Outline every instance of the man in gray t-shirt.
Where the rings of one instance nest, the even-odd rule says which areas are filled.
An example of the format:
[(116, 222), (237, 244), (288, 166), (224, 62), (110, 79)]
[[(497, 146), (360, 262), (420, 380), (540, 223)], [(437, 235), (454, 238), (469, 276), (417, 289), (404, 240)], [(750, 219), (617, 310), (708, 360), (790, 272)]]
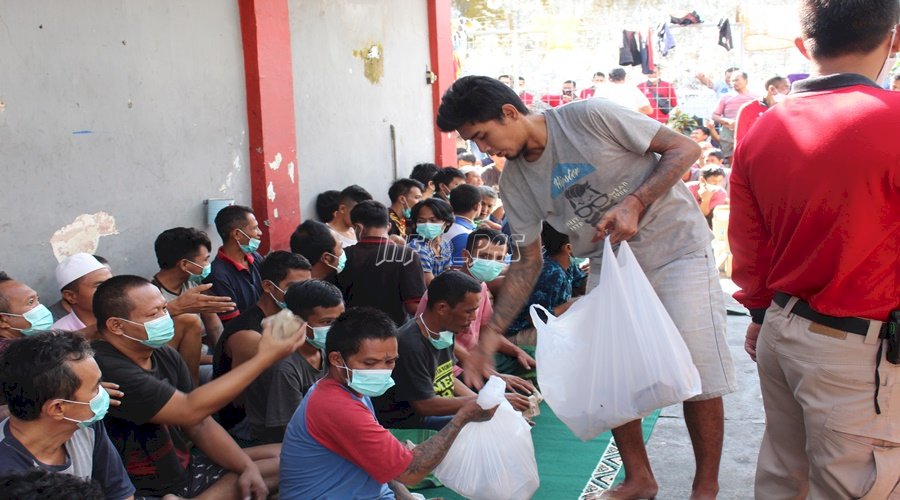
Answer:
[[(698, 464), (693, 497), (712, 498), (717, 494), (724, 416), (721, 396), (734, 390), (734, 367), (724, 338), (725, 307), (710, 244), (712, 234), (681, 178), (699, 156), (700, 149), (692, 140), (665, 127), (656, 121), (604, 99), (593, 99), (564, 105), (541, 114), (531, 114), (515, 93), (492, 78), (472, 76), (458, 79), (443, 96), (436, 123), (444, 131), (458, 131), (463, 139), (474, 141), (482, 151), (509, 159), (500, 182), (500, 193), (514, 239), (519, 243), (519, 259), (510, 266), (502, 289), (498, 292), (491, 323), (482, 329), (480, 344), (470, 353), (465, 375), (467, 383), (479, 384), (496, 350), (498, 339), (526, 303), (542, 267), (540, 232), (543, 220), (569, 236), (576, 256), (593, 258), (591, 286), (596, 286), (603, 239), (608, 236), (614, 245), (626, 239), (681, 334), (701, 375), (702, 393), (684, 403), (685, 418), (691, 434)], [(652, 498), (658, 490), (643, 444), (640, 421), (634, 421), (613, 430), (626, 470), (626, 481), (610, 492), (616, 498)]]

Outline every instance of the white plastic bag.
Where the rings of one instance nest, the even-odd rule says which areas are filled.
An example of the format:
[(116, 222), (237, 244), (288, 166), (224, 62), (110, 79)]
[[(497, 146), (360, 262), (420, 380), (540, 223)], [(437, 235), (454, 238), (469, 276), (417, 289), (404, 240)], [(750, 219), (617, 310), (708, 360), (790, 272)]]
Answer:
[[(683, 401), (700, 393), (701, 387), (699, 375), (688, 350), (676, 327), (643, 272), (626, 242), (620, 245), (618, 258), (614, 255), (608, 237), (605, 242), (599, 285), (584, 297), (578, 300), (562, 315), (556, 318), (539, 305), (532, 305), (530, 313), (537, 332), (536, 356), (538, 381), (544, 397), (555, 414), (582, 440), (589, 440), (606, 431), (647, 415), (656, 409)], [(537, 313), (538, 308), (546, 313), (549, 321), (543, 322)]]
[(490, 421), (468, 423), (460, 432), (444, 459), (434, 470), (435, 476), (446, 486), (471, 500), (508, 500), (529, 499), (539, 487), (539, 479), (531, 434), (531, 427), (518, 411), (514, 410), (505, 397), (505, 383), (498, 377), (492, 375), (478, 395), (478, 404), (486, 410), (500, 404)]

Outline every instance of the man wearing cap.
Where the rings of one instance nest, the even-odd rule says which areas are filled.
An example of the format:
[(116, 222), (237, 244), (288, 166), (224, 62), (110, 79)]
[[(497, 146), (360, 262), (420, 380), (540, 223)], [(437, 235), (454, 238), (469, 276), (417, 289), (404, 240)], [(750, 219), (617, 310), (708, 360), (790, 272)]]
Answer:
[(92, 311), (92, 302), (94, 293), (97, 287), (112, 276), (110, 270), (92, 255), (87, 253), (76, 253), (66, 258), (57, 265), (55, 276), (61, 290), (63, 300), (71, 306), (71, 312), (53, 324), (54, 329), (77, 331), (96, 324), (96, 320)]

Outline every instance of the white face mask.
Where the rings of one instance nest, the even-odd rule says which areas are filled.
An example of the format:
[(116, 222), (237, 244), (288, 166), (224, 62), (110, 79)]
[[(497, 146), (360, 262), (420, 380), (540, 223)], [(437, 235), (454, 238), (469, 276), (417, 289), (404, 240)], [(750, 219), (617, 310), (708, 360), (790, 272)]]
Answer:
[(897, 53), (893, 51), (893, 47), (897, 33), (896, 27), (892, 31), (892, 35), (888, 55), (881, 70), (876, 78), (875, 83), (881, 86), (893, 67), (897, 59)]

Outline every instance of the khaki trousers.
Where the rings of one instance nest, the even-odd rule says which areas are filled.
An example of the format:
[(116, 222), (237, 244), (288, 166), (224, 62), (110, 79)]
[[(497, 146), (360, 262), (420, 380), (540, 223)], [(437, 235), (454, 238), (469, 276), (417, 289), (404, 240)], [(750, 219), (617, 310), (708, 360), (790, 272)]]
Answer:
[(839, 499), (860, 498), (875, 500), (900, 498), (900, 382), (900, 366), (886, 362), (883, 352), (879, 369), (880, 383), (878, 398), (881, 414), (875, 412), (875, 368), (879, 341), (875, 331), (866, 336), (833, 330), (792, 314), (774, 304), (768, 309), (757, 344), (759, 376), (766, 416), (766, 426), (758, 461), (755, 485), (755, 498), (761, 500), (786, 499)]

